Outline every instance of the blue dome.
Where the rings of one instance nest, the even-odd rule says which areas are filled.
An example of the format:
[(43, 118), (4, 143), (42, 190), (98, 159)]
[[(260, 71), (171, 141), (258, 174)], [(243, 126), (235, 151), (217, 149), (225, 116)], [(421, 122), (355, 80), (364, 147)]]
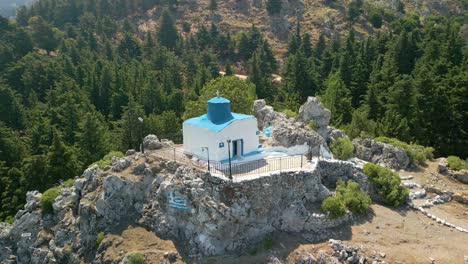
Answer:
[(225, 123), (233, 119), (234, 118), (231, 112), (230, 106), (230, 102), (228, 99), (221, 97), (217, 96), (212, 98), (208, 101), (208, 107), (207, 116), (210, 121), (215, 124), (220, 124)]

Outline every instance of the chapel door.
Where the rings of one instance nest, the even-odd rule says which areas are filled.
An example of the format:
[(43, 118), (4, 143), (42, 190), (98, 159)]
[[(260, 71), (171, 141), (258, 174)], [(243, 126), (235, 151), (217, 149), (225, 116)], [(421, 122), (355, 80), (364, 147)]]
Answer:
[(238, 156), (238, 140), (234, 140), (236, 141), (233, 141), (233, 152), (232, 156), (234, 157)]

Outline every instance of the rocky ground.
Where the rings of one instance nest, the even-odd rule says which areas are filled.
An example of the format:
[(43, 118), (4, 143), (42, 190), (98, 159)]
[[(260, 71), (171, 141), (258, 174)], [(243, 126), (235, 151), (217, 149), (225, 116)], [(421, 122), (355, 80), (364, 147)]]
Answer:
[[(360, 218), (351, 226), (331, 230), (317, 243), (310, 243), (308, 234), (277, 234), (273, 237), (274, 245), (271, 250), (265, 250), (263, 245), (259, 245), (259, 252), (255, 255), (232, 256), (227, 259), (223, 259), (223, 263), (239, 263), (239, 259), (243, 263), (260, 263), (271, 260), (272, 255), (282, 263), (321, 263), (325, 252), (327, 256), (325, 263), (342, 263), (332, 259), (334, 254), (339, 255), (330, 245), (329, 239), (341, 240), (346, 247), (358, 249), (356, 253), (361, 261), (365, 258), (368, 263), (430, 263), (468, 263), (468, 234), (437, 222), (416, 210), (404, 207), (394, 209), (378, 204), (372, 206), (373, 216)], [(432, 188), (439, 188), (447, 192), (460, 193), (468, 191), (468, 185), (455, 181), (450, 178), (437, 173), (438, 160), (426, 162), (428, 166), (409, 171), (400, 171), (401, 177), (413, 176), (413, 178), (403, 182), (411, 182)], [(432, 214), (455, 225), (468, 229), (468, 206), (450, 198), (450, 201), (442, 204), (437, 204), (428, 209)], [(415, 202), (423, 202), (434, 199), (438, 194), (427, 190), (426, 196)], [(221, 258), (212, 258), (207, 262), (218, 263)], [(318, 262), (310, 261), (315, 258)]]

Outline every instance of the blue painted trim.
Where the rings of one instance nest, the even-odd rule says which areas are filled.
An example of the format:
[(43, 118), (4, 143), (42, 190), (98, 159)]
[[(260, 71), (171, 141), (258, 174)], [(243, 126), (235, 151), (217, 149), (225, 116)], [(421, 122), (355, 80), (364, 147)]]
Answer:
[(217, 124), (213, 123), (208, 117), (207, 114), (197, 117), (185, 120), (183, 123), (186, 124), (194, 125), (195, 126), (204, 128), (215, 132), (218, 132), (222, 130), (229, 125), (235, 121), (240, 120), (242, 120), (252, 118), (256, 118), (252, 115), (248, 115), (235, 113), (231, 113), (233, 118), (223, 123)]

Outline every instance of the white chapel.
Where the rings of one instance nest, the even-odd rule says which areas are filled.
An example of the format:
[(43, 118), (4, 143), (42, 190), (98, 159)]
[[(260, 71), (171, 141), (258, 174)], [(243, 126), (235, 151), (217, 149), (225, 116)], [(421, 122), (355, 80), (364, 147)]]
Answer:
[(206, 160), (209, 155), (210, 160), (224, 162), (228, 160), (230, 153), (231, 159), (240, 160), (244, 157), (250, 156), (258, 153), (259, 145), (259, 132), (257, 128), (257, 119), (252, 115), (239, 114), (231, 112), (231, 102), (227, 99), (219, 96), (219, 91), (216, 97), (211, 98), (208, 102), (208, 106), (207, 113), (197, 117), (183, 121), (183, 144), (185, 153)]

